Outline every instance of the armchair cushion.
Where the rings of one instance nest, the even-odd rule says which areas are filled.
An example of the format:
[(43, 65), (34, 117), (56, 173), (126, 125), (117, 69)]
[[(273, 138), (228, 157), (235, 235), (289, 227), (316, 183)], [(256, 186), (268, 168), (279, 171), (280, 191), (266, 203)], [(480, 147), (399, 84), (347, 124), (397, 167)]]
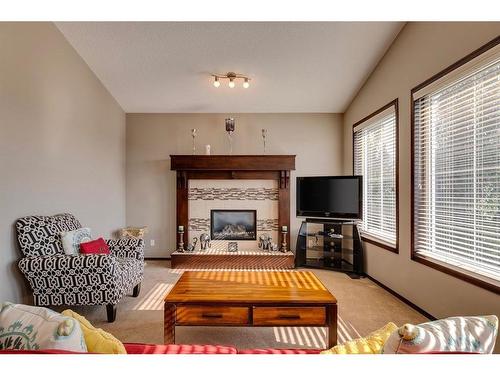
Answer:
[(16, 223), (16, 227), (18, 239), (21, 250), (26, 257), (33, 257), (55, 255), (64, 253), (60, 234), (63, 232), (72, 231), (81, 228), (80, 222), (71, 214), (59, 214), (52, 216), (29, 216), (18, 219)]

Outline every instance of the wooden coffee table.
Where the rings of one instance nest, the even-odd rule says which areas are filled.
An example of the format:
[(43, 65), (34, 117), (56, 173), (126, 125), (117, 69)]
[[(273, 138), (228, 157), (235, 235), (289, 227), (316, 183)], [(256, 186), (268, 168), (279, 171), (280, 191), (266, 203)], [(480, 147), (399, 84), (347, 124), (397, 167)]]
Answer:
[(164, 344), (175, 344), (175, 326), (245, 326), (249, 327), (284, 326), (298, 326), (327, 327), (327, 348), (337, 344), (337, 300), (311, 271), (186, 271), (165, 298), (164, 315)]

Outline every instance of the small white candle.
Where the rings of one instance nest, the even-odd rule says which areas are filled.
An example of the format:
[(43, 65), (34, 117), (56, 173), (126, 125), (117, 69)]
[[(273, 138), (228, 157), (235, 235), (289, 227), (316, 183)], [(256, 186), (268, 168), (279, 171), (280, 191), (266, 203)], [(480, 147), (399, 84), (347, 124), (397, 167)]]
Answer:
[(183, 232), (184, 230), (184, 226), (178, 226), (178, 230), (179, 232)]
[(282, 226), (282, 228), (281, 228), (283, 233), (287, 233), (288, 229), (288, 227), (286, 226)]
[(205, 153), (206, 155), (210, 155), (211, 153), (211, 147), (209, 144), (205, 146)]

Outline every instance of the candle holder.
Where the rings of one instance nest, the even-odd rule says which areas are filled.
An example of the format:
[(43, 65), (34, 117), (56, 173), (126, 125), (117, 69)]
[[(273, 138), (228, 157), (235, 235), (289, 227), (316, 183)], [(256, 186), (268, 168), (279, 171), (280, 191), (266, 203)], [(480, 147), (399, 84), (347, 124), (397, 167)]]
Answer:
[(177, 251), (180, 252), (184, 252), (184, 241), (183, 243), (184, 228), (183, 226), (179, 226), (178, 229), (179, 238), (178, 247)]
[(286, 240), (288, 231), (288, 227), (286, 226), (282, 226), (281, 229), (282, 235), (283, 237), (280, 251), (283, 252), (287, 252), (287, 244)]
[(266, 143), (267, 129), (262, 129), (261, 131), (262, 135), (263, 145), (263, 154), (266, 154)]
[(196, 146), (195, 142), (196, 134), (196, 129), (191, 129), (192, 141), (192, 154), (195, 155), (196, 151)]
[(225, 119), (225, 128), (228, 135), (230, 147), (230, 153), (228, 154), (232, 155), (232, 149), (233, 151), (232, 142), (232, 133), (234, 132), (235, 128), (235, 122), (234, 118), (229, 118)]

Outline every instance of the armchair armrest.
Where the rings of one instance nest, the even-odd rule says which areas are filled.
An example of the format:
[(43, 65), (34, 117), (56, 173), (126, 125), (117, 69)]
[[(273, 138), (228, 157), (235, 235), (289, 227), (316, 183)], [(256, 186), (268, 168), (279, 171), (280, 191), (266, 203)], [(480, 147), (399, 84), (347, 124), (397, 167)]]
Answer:
[(117, 239), (110, 239), (106, 240), (106, 242), (110, 248), (110, 252), (117, 257), (124, 258), (134, 258), (138, 260), (144, 260), (144, 240), (136, 238), (128, 237)]
[(94, 273), (96, 269), (100, 269), (101, 273), (114, 274), (118, 266), (118, 261), (113, 257), (103, 254), (75, 255), (70, 255), (58, 254), (58, 255), (34, 257), (26, 257), (21, 259), (19, 263), (20, 270), (30, 279), (37, 276), (56, 276), (73, 275), (77, 273), (81, 274)]

